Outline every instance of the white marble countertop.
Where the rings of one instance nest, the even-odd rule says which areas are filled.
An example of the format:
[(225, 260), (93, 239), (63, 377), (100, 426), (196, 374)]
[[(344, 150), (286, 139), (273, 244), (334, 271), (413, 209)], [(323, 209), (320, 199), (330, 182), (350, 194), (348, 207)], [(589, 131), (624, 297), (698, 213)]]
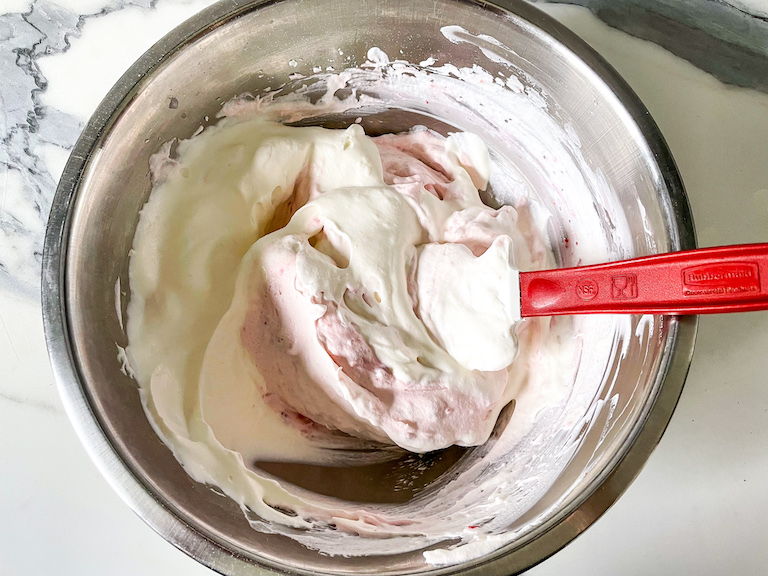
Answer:
[[(44, 343), (38, 291), (41, 240), (52, 194), (75, 137), (103, 95), (140, 54), (175, 25), (212, 2), (206, 0), (70, 0), (55, 1), (3, 0), (0, 10), (0, 378), (0, 576), (67, 575), (213, 575), (160, 538), (118, 498), (92, 464), (64, 414), (49, 367)], [(528, 573), (534, 576), (558, 575), (713, 574), (765, 575), (768, 568), (768, 313), (702, 317), (693, 364), (679, 405), (664, 438), (637, 480), (608, 512), (572, 544)], [(610, 28), (581, 7), (545, 5), (545, 9), (579, 34), (618, 69), (643, 100), (663, 132), (678, 163), (689, 195), (701, 246), (768, 241), (768, 94), (726, 85), (656, 45)], [(755, 0), (742, 5), (767, 6)]]

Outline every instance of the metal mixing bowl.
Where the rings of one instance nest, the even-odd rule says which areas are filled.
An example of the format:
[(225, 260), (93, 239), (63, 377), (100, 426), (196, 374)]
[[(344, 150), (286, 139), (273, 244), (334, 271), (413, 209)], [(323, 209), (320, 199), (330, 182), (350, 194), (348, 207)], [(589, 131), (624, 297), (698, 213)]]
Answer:
[[(246, 91), (255, 92), (292, 72), (308, 72), (315, 61), (341, 69), (362, 63), (372, 45), (416, 63), (438, 53), (457, 65), (471, 66), (479, 54), (469, 46), (453, 44), (438, 32), (441, 26), (455, 24), (494, 37), (515, 49), (516, 65), (544, 86), (579, 137), (586, 162), (600, 168), (610, 190), (623, 205), (637, 255), (696, 247), (692, 220), (679, 175), (659, 131), (640, 101), (610, 66), (575, 35), (523, 1), (499, 0), (500, 7), (479, 1), (385, 0), (299, 0), (265, 1), (226, 0), (208, 9), (163, 38), (122, 77), (95, 112), (68, 161), (54, 200), (46, 236), (43, 270), (43, 306), (46, 337), (53, 368), (68, 414), (95, 463), (125, 501), (165, 539), (203, 563), (225, 574), (309, 573), (358, 574), (400, 574), (430, 570), (419, 553), (377, 557), (345, 558), (323, 556), (283, 537), (252, 531), (236, 504), (191, 480), (153, 431), (143, 411), (135, 383), (121, 371), (115, 347), (127, 345), (119, 316), (125, 313), (126, 297), (116, 315), (115, 291), (128, 292), (127, 262), (140, 210), (151, 189), (148, 160), (163, 142), (190, 135), (208, 118), (214, 118), (223, 102)], [(697, 321), (695, 317), (658, 319), (647, 342), (633, 344), (621, 366), (606, 367), (614, 388), (600, 391), (620, 399), (612, 426), (596, 427), (553, 485), (525, 516), (540, 518), (504, 549), (462, 565), (432, 570), (431, 574), (508, 574), (528, 568), (560, 549), (601, 516), (635, 477), (663, 433), (680, 394), (692, 355)], [(288, 64), (298, 53), (307, 56), (296, 68)], [(380, 130), (400, 128), (391, 118)]]

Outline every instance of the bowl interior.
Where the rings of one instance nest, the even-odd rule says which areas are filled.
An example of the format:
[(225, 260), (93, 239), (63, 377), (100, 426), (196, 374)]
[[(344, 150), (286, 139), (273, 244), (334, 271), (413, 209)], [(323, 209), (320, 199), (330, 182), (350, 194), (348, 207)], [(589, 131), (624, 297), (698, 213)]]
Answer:
[[(165, 141), (190, 137), (200, 126), (213, 123), (223, 103), (245, 92), (260, 94), (267, 88), (300, 86), (289, 74), (312, 75), (314, 67), (343, 69), (364, 64), (371, 46), (414, 64), (432, 58), (464, 68), (479, 64), (492, 75), (513, 71), (523, 87), (538, 90), (553, 121), (573, 132), (580, 143), (581, 167), (591, 175), (591, 204), (585, 208), (600, 226), (596, 234), (612, 258), (655, 253), (687, 247), (678, 227), (682, 208), (674, 206), (666, 178), (636, 121), (607, 82), (565, 45), (535, 25), (553, 25), (528, 6), (512, 5), (519, 16), (482, 3), (382, 0), (375, 2), (286, 0), (231, 7), (219, 5), (207, 13), (217, 21), (205, 24), (203, 17), (185, 28), (189, 35), (166, 40), (153, 50), (166, 56), (156, 62), (148, 55), (138, 64), (148, 71), (106, 115), (94, 117), (88, 129), (104, 128), (86, 161), (69, 214), (69, 234), (66, 245), (65, 302), (74, 355), (86, 397), (110, 443), (140, 482), (167, 508), (218, 546), (259, 563), (293, 570), (339, 573), (405, 573), (429, 569), (419, 552), (379, 557), (344, 558), (324, 556), (284, 537), (254, 531), (234, 502), (191, 480), (153, 431), (143, 411), (135, 382), (125, 374), (117, 353), (127, 344), (123, 326), (129, 290), (128, 257), (141, 209), (150, 192), (149, 158)], [(510, 528), (521, 533), (510, 548), (522, 548), (575, 509), (626, 453), (653, 406), (669, 365), (678, 325), (674, 318), (629, 318), (628, 333), (644, 335), (615, 342), (600, 369), (580, 376), (600, 380), (590, 419), (581, 424), (579, 448), (557, 478)], [(497, 158), (515, 162), (543, 205), (560, 204), (548, 214), (550, 242), (561, 265), (574, 265), (588, 258), (571, 244), (582, 235), (572, 218), (584, 207), (537, 184), (536, 158), (504, 139), (504, 130), (480, 130)], [(364, 115), (363, 124), (370, 133), (401, 131), (419, 122), (443, 132), (453, 129), (478, 130), (458, 117), (445, 117), (443, 111), (391, 102), (391, 110)], [(502, 43), (505, 62), (489, 58), (478, 44), (454, 43), (440, 29), (458, 24), (471, 33), (489, 35)], [(384, 502), (390, 489), (384, 484), (364, 490), (368, 500)], [(334, 127), (351, 123), (356, 112), (322, 119), (324, 125)], [(336, 482), (316, 478), (317, 488)], [(201, 550), (186, 550), (200, 558)], [(508, 569), (525, 568), (509, 562)]]

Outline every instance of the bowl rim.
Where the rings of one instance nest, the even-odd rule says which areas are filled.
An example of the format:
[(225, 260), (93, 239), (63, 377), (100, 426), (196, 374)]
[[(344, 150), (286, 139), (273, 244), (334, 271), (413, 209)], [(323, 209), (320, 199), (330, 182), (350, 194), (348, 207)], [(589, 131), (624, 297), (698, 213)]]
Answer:
[[(280, 0), (221, 0), (176, 27), (144, 53), (122, 76), (99, 105), (77, 141), (66, 164), (53, 199), (44, 240), (41, 291), (43, 324), (50, 363), (65, 410), (87, 452), (105, 479), (135, 513), (167, 541), (202, 564), (220, 573), (264, 576), (280, 569), (264, 559), (262, 566), (241, 557), (191, 526), (169, 509), (127, 465), (102, 428), (82, 384), (68, 323), (66, 272), (69, 233), (77, 192), (90, 158), (145, 78), (188, 44), (230, 20)], [(633, 427), (625, 446), (572, 504), (546, 522), (535, 537), (515, 546), (511, 545), (468, 564), (436, 568), (429, 574), (461, 573), (474, 576), (519, 573), (549, 558), (593, 524), (621, 495), (639, 473), (667, 427), (679, 399), (691, 363), (698, 324), (698, 316), (681, 316), (671, 320), (666, 369), (658, 375), (655, 395)], [(680, 250), (693, 249), (697, 245), (691, 210), (675, 161), (656, 123), (637, 95), (609, 63), (576, 34), (544, 12), (522, 0), (454, 0), (460, 4), (479, 5), (502, 14), (511, 13), (543, 31), (588, 66), (623, 105), (653, 155), (674, 210), (668, 217), (674, 227), (672, 240)]]

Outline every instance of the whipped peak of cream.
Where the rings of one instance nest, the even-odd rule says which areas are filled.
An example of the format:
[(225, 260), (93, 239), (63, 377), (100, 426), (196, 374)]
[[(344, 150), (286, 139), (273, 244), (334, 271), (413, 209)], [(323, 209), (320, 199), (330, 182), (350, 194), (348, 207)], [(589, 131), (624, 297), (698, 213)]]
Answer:
[(430, 243), (419, 247), (417, 280), (419, 308), (425, 324), (437, 341), (460, 365), (469, 370), (488, 371), (503, 370), (512, 364), (517, 354), (517, 338), (515, 327), (521, 319), (520, 306), (519, 273), (515, 267), (512, 240), (505, 235), (496, 238), (488, 249), (478, 256), (474, 255), (469, 247), (461, 243)]

